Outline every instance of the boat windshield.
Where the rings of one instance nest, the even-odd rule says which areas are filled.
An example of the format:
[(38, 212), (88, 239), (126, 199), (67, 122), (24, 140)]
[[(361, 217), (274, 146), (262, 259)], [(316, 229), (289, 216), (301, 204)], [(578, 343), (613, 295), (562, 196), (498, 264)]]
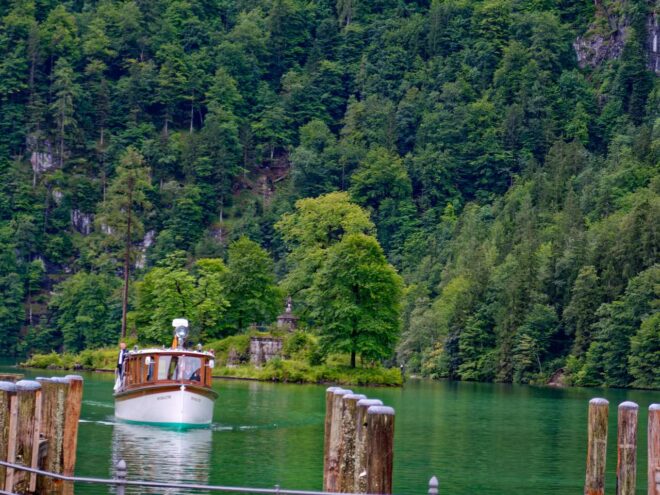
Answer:
[(200, 381), (201, 369), (202, 362), (200, 358), (196, 357), (187, 356), (183, 356), (179, 358), (179, 375), (180, 379), (187, 380), (196, 381)]
[(178, 356), (164, 355), (159, 357), (158, 376), (158, 380), (178, 380), (201, 381), (201, 372), (202, 362), (199, 357), (187, 356)]

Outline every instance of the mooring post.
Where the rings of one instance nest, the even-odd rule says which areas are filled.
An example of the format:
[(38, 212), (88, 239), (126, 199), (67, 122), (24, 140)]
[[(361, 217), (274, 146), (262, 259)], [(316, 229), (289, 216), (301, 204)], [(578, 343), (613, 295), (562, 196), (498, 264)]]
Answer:
[(355, 493), (366, 493), (367, 480), (366, 475), (366, 458), (367, 412), (370, 406), (383, 406), (382, 401), (377, 399), (361, 399), (356, 403), (357, 409), (355, 443), (355, 454), (354, 481)]
[[(37, 381), (21, 380), (16, 383), (16, 427), (10, 427), (10, 431), (15, 431), (15, 437), (10, 439), (10, 451), (7, 461), (13, 463), (19, 463), (31, 467), (38, 454), (38, 443), (39, 429), (40, 417), (41, 386)], [(36, 485), (36, 477), (28, 475), (25, 471), (13, 471), (13, 475), (7, 476), (6, 491), (21, 493), (29, 492), (31, 484)]]
[(67, 476), (73, 476), (75, 468), (78, 432), (78, 428), (82, 405), (83, 383), (83, 378), (78, 375), (68, 375), (64, 377), (68, 382), (68, 388), (65, 406), (63, 453), (63, 474)]
[(121, 482), (117, 484), (116, 495), (125, 495), (125, 486), (124, 482), (126, 481), (127, 475), (127, 466), (125, 461), (122, 459), (117, 462), (116, 467), (116, 479)]
[(586, 475), (584, 491), (584, 495), (604, 495), (607, 442), (608, 419), (609, 403), (606, 399), (598, 398), (594, 398), (589, 402), (588, 425), (588, 442)]
[(340, 387), (330, 387), (326, 389), (326, 408), (324, 428), (324, 455), (323, 486), (325, 490), (327, 484), (326, 479), (329, 457), (330, 437), (332, 424), (333, 400), (335, 391), (340, 389)]
[[(42, 415), (41, 430), (48, 443), (47, 451), (43, 463), (42, 469), (59, 474), (63, 474), (63, 448), (65, 432), (66, 402), (69, 386), (68, 380), (61, 378), (46, 378), (40, 377), (36, 379), (42, 385)], [(37, 482), (38, 493), (45, 493), (54, 495), (64, 493), (64, 482), (40, 475)]]
[(395, 412), (393, 408), (385, 406), (370, 406), (367, 412), (367, 464), (366, 468), (367, 476), (367, 493), (374, 494), (388, 495), (392, 493), (393, 453), (394, 426)]
[(428, 495), (438, 495), (439, 489), (438, 491), (439, 484), (438, 480), (436, 476), (433, 476), (429, 481), (429, 486)]
[[(10, 437), (10, 423), (12, 403), (15, 402), (16, 386), (13, 382), (0, 381), (0, 460), (4, 461), (8, 461), (8, 453)], [(7, 470), (4, 466), (0, 466), (0, 490), (5, 489), (5, 482), (7, 474)]]
[(366, 395), (356, 394), (345, 394), (342, 399), (343, 404), (342, 411), (342, 433), (343, 437), (342, 442), (341, 456), (339, 466), (339, 491), (343, 493), (355, 493), (355, 478), (354, 474), (355, 462), (355, 455), (357, 411), (357, 404), (359, 400), (366, 399)]
[(648, 444), (648, 495), (660, 495), (660, 404), (654, 403), (649, 406), (648, 423), (648, 436), (647, 440)]
[(617, 450), (617, 495), (634, 495), (636, 486), (636, 461), (638, 412), (639, 407), (636, 403), (627, 401), (622, 403), (618, 407)]
[(341, 457), (342, 442), (343, 438), (342, 426), (343, 396), (353, 393), (352, 391), (338, 388), (332, 392), (332, 408), (330, 430), (328, 444), (328, 452), (327, 461), (324, 467), (324, 491), (329, 492), (339, 492), (339, 465)]

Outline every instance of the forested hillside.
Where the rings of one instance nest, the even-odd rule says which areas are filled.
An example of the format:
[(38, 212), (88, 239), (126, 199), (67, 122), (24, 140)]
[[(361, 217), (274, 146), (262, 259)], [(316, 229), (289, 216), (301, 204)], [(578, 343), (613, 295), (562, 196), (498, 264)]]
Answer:
[[(657, 75), (658, 4), (652, 0), (148, 0), (0, 0), (0, 325), (5, 353), (72, 350), (116, 344), (122, 329), (123, 276), (128, 275), (126, 332), (144, 341), (160, 341), (170, 335), (167, 319), (185, 312), (205, 339), (240, 333), (253, 322), (271, 324), (289, 293), (304, 326), (329, 338), (357, 326), (328, 301), (343, 301), (358, 283), (374, 300), (356, 302), (372, 335), (358, 352), (365, 360), (395, 359), (413, 373), (467, 380), (522, 382), (545, 381), (559, 369), (570, 384), (660, 387), (659, 245), (660, 241), (660, 85)], [(401, 278), (384, 261), (378, 242)]]

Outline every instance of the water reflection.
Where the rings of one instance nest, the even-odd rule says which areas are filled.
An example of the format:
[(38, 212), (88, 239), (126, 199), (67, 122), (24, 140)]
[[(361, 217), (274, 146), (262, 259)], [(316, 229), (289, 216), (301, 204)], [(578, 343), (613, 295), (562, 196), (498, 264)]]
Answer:
[[(212, 431), (207, 429), (173, 430), (143, 425), (115, 424), (112, 439), (112, 470), (120, 459), (124, 459), (128, 469), (128, 479), (137, 480), (198, 483), (209, 484), (210, 461), (212, 446)], [(126, 493), (157, 493), (162, 494), (198, 493), (200, 492), (137, 487), (127, 488)]]

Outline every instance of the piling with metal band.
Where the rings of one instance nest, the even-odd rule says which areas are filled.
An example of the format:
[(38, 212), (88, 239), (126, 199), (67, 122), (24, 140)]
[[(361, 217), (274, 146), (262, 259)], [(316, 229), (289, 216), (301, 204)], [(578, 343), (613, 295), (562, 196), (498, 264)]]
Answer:
[(324, 491), (329, 492), (339, 492), (339, 465), (341, 457), (343, 433), (342, 428), (342, 423), (343, 403), (342, 399), (344, 395), (352, 394), (352, 391), (339, 388), (332, 392), (332, 407), (330, 429), (328, 443), (328, 450), (327, 461), (324, 466)]
[[(59, 474), (63, 474), (63, 449), (65, 430), (65, 417), (66, 403), (69, 386), (69, 381), (62, 378), (36, 378), (42, 387), (42, 418), (41, 427), (42, 433), (49, 443), (43, 465), (44, 470)], [(40, 476), (37, 482), (38, 493), (58, 494), (63, 492), (64, 486), (62, 481)]]
[(330, 443), (330, 436), (331, 430), (334, 392), (341, 389), (340, 387), (330, 387), (326, 389), (326, 408), (324, 428), (324, 458), (323, 485), (325, 490), (326, 484), (326, 467), (328, 464), (328, 455)]
[(648, 418), (648, 435), (647, 439), (648, 447), (648, 495), (660, 495), (660, 403), (650, 404)]
[(366, 461), (367, 457), (366, 452), (367, 420), (367, 412), (370, 406), (383, 406), (382, 401), (377, 399), (361, 399), (356, 403), (357, 409), (355, 443), (354, 489), (354, 493), (366, 493), (367, 480), (366, 477)]
[[(36, 467), (38, 450), (41, 401), (41, 385), (35, 381), (21, 380), (16, 383), (16, 409), (17, 413), (14, 439), (10, 437), (10, 453), (8, 457), (8, 462), (19, 463), (27, 466)], [(15, 472), (7, 477), (6, 490), (19, 493), (31, 491), (35, 488), (36, 477), (28, 475), (24, 472)], [(31, 483), (33, 489), (29, 490)], [(12, 449), (12, 441), (14, 444)]]
[(354, 474), (355, 464), (355, 454), (357, 415), (357, 404), (359, 400), (366, 399), (366, 395), (356, 394), (348, 394), (343, 396), (342, 400), (343, 404), (342, 413), (342, 432), (343, 436), (342, 441), (341, 456), (339, 466), (339, 491), (343, 493), (355, 493), (355, 478)]
[(584, 495), (604, 495), (607, 441), (608, 419), (609, 403), (606, 399), (598, 398), (594, 398), (589, 402), (588, 425), (588, 442), (586, 475), (584, 491)]
[[(12, 402), (15, 402), (16, 386), (13, 382), (0, 381), (0, 460), (7, 461), (8, 457), (8, 451), (10, 434), (10, 421)], [(4, 489), (7, 469), (3, 466), (0, 466), (0, 489)]]
[(395, 412), (393, 408), (385, 406), (370, 406), (367, 412), (367, 435), (366, 439), (367, 455), (367, 464), (366, 468), (367, 476), (367, 493), (388, 495), (392, 493), (393, 453), (394, 427)]

